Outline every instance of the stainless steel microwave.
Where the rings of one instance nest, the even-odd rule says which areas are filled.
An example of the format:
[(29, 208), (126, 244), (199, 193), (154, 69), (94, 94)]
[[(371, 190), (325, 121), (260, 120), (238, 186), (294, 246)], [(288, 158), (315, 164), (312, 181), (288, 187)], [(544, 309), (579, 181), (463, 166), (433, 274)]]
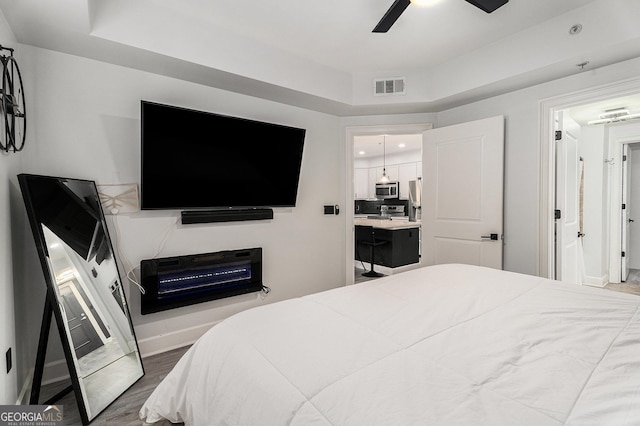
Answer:
[(375, 188), (375, 192), (376, 198), (381, 199), (388, 199), (399, 198), (399, 182), (390, 182), (388, 183), (376, 183)]

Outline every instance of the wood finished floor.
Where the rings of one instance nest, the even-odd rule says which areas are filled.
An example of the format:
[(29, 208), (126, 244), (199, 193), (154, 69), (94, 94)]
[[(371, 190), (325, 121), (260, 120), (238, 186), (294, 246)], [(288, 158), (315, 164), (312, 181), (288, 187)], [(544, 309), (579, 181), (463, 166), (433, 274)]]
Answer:
[[(187, 346), (143, 359), (143, 364), (145, 371), (145, 375), (92, 421), (90, 426), (139, 426), (144, 423), (138, 418), (138, 412), (150, 394), (171, 370), (189, 347)], [(55, 403), (64, 407), (64, 426), (70, 426), (82, 425), (81, 419), (73, 391), (60, 399)], [(47, 400), (69, 385), (69, 382), (59, 382), (43, 387), (41, 391), (41, 401)]]
[(625, 282), (621, 283), (608, 283), (604, 288), (611, 290), (618, 291), (640, 295), (640, 270), (636, 269), (630, 269), (629, 274)]

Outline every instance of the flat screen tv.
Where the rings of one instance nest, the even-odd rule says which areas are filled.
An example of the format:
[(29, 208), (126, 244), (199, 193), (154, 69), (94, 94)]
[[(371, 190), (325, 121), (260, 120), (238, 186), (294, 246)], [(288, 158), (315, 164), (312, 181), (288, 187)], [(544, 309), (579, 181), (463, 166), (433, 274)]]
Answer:
[(298, 128), (200, 111), (141, 100), (141, 209), (214, 209), (268, 207), (294, 207), (296, 203), (306, 129)]

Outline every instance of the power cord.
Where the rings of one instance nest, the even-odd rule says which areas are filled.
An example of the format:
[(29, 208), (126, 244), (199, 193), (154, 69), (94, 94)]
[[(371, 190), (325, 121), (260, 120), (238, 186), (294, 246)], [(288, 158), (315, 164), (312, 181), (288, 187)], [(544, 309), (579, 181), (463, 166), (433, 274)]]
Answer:
[(117, 212), (111, 215), (115, 230), (116, 238), (115, 246), (119, 256), (125, 268), (125, 273), (126, 277), (129, 281), (137, 286), (142, 295), (146, 293), (145, 288), (137, 281), (135, 276), (133, 273), (134, 268), (133, 268), (121, 249), (119, 244), (120, 240), (120, 232), (119, 225), (117, 219)]
[(163, 251), (168, 240), (170, 236), (180, 220), (179, 216), (174, 223), (170, 224), (166, 231), (164, 236), (160, 243), (159, 247), (157, 251), (152, 257), (152, 258), (156, 258)]
[(269, 294), (271, 292), (271, 288), (267, 286), (263, 285), (261, 290), (260, 295), (262, 300), (266, 299), (266, 298)]

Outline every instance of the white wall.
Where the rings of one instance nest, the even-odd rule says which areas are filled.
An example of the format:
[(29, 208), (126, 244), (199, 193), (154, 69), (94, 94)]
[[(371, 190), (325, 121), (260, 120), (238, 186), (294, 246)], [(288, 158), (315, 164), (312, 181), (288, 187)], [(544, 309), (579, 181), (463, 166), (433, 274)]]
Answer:
[(539, 188), (540, 180), (540, 119), (539, 114), (541, 101), (551, 98), (636, 77), (640, 71), (640, 59), (635, 59), (590, 71), (580, 72), (572, 76), (509, 93), (437, 113), (437, 123), (439, 127), (500, 115), (506, 116), (505, 130), (504, 229), (504, 269), (534, 275), (538, 273)]
[[(13, 231), (12, 212), (13, 202), (16, 196), (16, 181), (15, 176), (20, 164), (23, 153), (6, 153), (1, 150), (0, 155), (0, 405), (7, 404), (15, 404), (17, 393), (16, 343), (14, 323), (14, 273), (15, 265), (18, 260), (12, 243)], [(5, 20), (4, 16), (0, 11), (0, 45), (17, 48), (15, 38)], [(10, 347), (12, 349), (13, 367), (10, 373), (6, 375), (5, 354)], [(15, 57), (20, 59), (20, 51), (15, 51)]]
[[(339, 123), (336, 117), (219, 90), (161, 76), (23, 45), (24, 57), (20, 67), (37, 99), (31, 106), (29, 119), (34, 126), (33, 138), (24, 150), (22, 172), (96, 180), (97, 184), (139, 183), (140, 143), (140, 99), (307, 128), (297, 207), (276, 209), (274, 220), (185, 226), (178, 224), (180, 211), (147, 211), (117, 217), (118, 247), (132, 265), (156, 255), (164, 237), (169, 232), (165, 248), (157, 257), (255, 247), (263, 247), (263, 282), (273, 290), (264, 301), (255, 293), (143, 316), (139, 312), (140, 297), (135, 287), (129, 285), (127, 293), (136, 332), (143, 354), (166, 349), (172, 345), (188, 343), (216, 322), (244, 309), (344, 285), (344, 216), (323, 216), (323, 204), (344, 204), (343, 182), (343, 150), (340, 144)], [(19, 355), (26, 366), (32, 366), (43, 301), (38, 300), (45, 290), (29, 229), (23, 227), (21, 236), (25, 242), (25, 280), (31, 285), (36, 303), (31, 307), (25, 299), (16, 308), (37, 319), (38, 324), (25, 328), (25, 339), (33, 343)], [(62, 356), (54, 334), (48, 363)], [(112, 240), (116, 233), (115, 222), (110, 221)]]

